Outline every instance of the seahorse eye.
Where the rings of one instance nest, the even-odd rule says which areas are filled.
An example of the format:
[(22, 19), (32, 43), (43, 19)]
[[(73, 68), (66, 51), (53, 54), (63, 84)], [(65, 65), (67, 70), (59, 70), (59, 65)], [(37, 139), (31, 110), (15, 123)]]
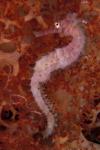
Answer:
[(60, 23), (59, 22), (55, 22), (55, 28), (59, 29), (60, 27)]

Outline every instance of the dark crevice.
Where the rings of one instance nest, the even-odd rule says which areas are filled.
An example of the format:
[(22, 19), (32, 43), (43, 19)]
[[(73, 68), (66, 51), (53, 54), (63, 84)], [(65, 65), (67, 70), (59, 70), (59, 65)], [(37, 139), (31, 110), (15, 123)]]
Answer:
[(4, 131), (8, 128), (6, 126), (2, 125), (0, 125), (0, 131)]
[(93, 128), (89, 130), (83, 130), (82, 132), (84, 136), (88, 141), (98, 144), (100, 144), (100, 127), (95, 127), (97, 128)]
[(12, 111), (10, 110), (4, 110), (6, 111), (2, 111), (1, 115), (1, 119), (4, 120), (11, 120), (11, 119), (13, 115)]

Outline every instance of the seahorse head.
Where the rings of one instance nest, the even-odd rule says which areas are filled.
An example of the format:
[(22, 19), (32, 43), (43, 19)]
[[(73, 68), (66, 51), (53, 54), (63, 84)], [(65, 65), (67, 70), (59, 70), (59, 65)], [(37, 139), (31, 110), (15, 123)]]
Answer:
[(68, 32), (69, 34), (69, 29), (71, 29), (72, 27), (72, 29), (76, 27), (78, 25), (79, 21), (78, 17), (77, 19), (77, 14), (75, 13), (68, 13), (64, 19), (54, 22), (54, 24), (53, 28), (51, 27), (50, 29), (43, 31), (38, 32), (34, 32), (35, 36), (37, 37), (44, 36), (49, 34), (58, 33), (64, 33), (65, 36)]
[(54, 23), (55, 27), (55, 29), (56, 29), (58, 33), (64, 32), (66, 30), (70, 30), (68, 29), (76, 27), (79, 23), (79, 19), (77, 18), (77, 14), (75, 13), (71, 13), (67, 14), (67, 15), (64, 19)]

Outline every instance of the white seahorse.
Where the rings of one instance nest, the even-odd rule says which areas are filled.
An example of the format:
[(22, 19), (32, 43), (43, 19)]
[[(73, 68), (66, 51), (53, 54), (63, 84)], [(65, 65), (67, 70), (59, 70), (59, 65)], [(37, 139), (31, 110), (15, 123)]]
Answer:
[(72, 41), (67, 45), (61, 48), (57, 48), (53, 50), (55, 51), (49, 53), (48, 55), (43, 56), (38, 60), (36, 62), (33, 75), (31, 79), (31, 91), (36, 102), (40, 109), (45, 115), (47, 119), (47, 126), (44, 132), (43, 131), (43, 136), (46, 137), (50, 136), (53, 132), (55, 124), (55, 118), (53, 114), (49, 109), (48, 105), (45, 103), (44, 98), (42, 95), (40, 87), (40, 83), (46, 83), (47, 79), (48, 81), (52, 72), (58, 69), (63, 69), (68, 66), (72, 64), (73, 62), (77, 60), (84, 48), (85, 42), (85, 36), (80, 26), (79, 25), (79, 21), (76, 16), (76, 14), (72, 13), (74, 14), (68, 14), (66, 18), (57, 23), (55, 23), (55, 29), (50, 30), (43, 32), (36, 33), (36, 36), (42, 36), (46, 35), (50, 33), (52, 34), (55, 33), (62, 34), (65, 36), (72, 36)]

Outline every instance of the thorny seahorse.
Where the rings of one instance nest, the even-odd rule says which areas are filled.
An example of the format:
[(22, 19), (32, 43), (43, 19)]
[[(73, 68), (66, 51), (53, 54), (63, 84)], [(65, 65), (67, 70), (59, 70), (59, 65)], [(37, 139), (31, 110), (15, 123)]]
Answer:
[(46, 104), (44, 96), (43, 96), (40, 88), (40, 84), (42, 83), (46, 83), (47, 79), (48, 81), (52, 72), (58, 69), (63, 69), (68, 66), (72, 64), (73, 62), (77, 60), (84, 48), (85, 42), (85, 36), (80, 26), (79, 25), (79, 20), (74, 12), (73, 14), (68, 14), (64, 19), (55, 24), (55, 28), (54, 29), (43, 32), (40, 32), (36, 34), (37, 37), (55, 33), (62, 34), (65, 36), (72, 36), (72, 41), (67, 45), (61, 48), (57, 48), (52, 52), (44, 56), (43, 56), (38, 60), (36, 62), (33, 75), (31, 79), (31, 91), (36, 102), (41, 111), (45, 114), (47, 121), (47, 126), (44, 132), (43, 133), (43, 137), (47, 137), (51, 135), (52, 134), (56, 123), (54, 114), (50, 111), (49, 107), (50, 106)]

